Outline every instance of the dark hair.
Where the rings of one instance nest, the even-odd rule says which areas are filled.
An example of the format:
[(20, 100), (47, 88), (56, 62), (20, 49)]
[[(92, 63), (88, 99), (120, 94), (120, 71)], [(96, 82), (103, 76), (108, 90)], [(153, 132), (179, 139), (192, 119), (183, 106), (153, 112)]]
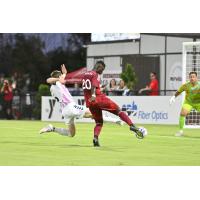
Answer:
[(189, 73), (189, 77), (191, 74), (195, 74), (197, 77), (197, 72), (193, 71)]
[(111, 81), (114, 80), (115, 81), (115, 85), (117, 85), (117, 83), (115, 79), (111, 79), (110, 82), (109, 86), (110, 86), (111, 89)]
[(58, 77), (62, 75), (61, 71), (55, 70), (54, 70), (51, 74), (50, 76), (54, 78), (60, 78)]
[(156, 72), (150, 72), (155, 75), (154, 76), (158, 75), (157, 74)]
[(105, 63), (102, 61), (100, 60), (96, 62), (95, 67), (97, 68), (99, 64), (103, 65), (104, 69), (105, 67)]
[(120, 89), (124, 89), (122, 88), (120, 88), (121, 87), (120, 84), (122, 82), (123, 82), (125, 87), (126, 83), (125, 82), (122, 78), (119, 82), (119, 86)]

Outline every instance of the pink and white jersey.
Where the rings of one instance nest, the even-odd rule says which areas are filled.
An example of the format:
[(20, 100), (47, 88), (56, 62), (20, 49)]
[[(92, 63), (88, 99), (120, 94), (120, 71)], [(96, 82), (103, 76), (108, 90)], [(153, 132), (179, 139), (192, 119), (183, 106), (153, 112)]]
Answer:
[(58, 102), (60, 102), (62, 107), (63, 107), (72, 102), (74, 102), (73, 98), (66, 87), (58, 81), (57, 80), (56, 85), (52, 85), (50, 89), (51, 95), (56, 99), (57, 99)]

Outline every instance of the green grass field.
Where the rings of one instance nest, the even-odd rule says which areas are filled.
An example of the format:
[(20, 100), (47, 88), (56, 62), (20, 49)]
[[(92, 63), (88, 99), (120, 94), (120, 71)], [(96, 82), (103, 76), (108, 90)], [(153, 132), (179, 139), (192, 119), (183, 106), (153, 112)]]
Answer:
[[(61, 136), (55, 133), (50, 133), (39, 135), (38, 130), (48, 123), (37, 121), (6, 121), (2, 120), (0, 123), (0, 165), (4, 166), (86, 166), (133, 166), (137, 165), (148, 166), (170, 166), (185, 166), (200, 165), (200, 129), (195, 130), (191, 129), (185, 131), (185, 136), (180, 138), (174, 137), (174, 133), (177, 131), (177, 126), (148, 125), (144, 126), (148, 129), (149, 136), (142, 140), (139, 140), (133, 135), (131, 133), (125, 125), (121, 127), (114, 124), (105, 124), (101, 134), (100, 140), (101, 146), (100, 148), (95, 148), (92, 146), (93, 130), (94, 124), (77, 124), (77, 135), (73, 138)], [(52, 123), (55, 125), (61, 127), (66, 127), (61, 123)]]

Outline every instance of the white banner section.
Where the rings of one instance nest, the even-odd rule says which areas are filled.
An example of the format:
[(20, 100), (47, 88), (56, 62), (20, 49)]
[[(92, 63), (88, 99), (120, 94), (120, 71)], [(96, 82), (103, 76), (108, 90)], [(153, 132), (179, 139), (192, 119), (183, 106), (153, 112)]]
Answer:
[[(110, 98), (118, 104), (122, 110), (127, 112), (130, 117), (135, 123), (144, 124), (178, 124), (179, 115), (181, 108), (182, 101), (181, 96), (177, 98), (175, 103), (170, 107), (169, 102), (170, 96), (159, 96), (155, 97), (145, 96), (113, 96), (108, 98)], [(41, 115), (42, 121), (49, 121), (62, 122), (63, 120), (61, 113), (60, 104), (56, 100), (51, 97), (42, 97), (42, 108)], [(84, 97), (82, 96), (74, 97), (76, 103), (80, 105), (84, 105)], [(76, 122), (93, 122), (93, 120), (89, 119), (80, 119)], [(117, 117), (109, 112), (104, 112), (104, 115), (115, 117)]]

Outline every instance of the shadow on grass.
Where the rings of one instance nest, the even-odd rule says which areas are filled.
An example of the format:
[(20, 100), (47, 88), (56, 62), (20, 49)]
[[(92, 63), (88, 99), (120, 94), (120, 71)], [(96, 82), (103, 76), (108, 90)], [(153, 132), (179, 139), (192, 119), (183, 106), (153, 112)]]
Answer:
[(105, 146), (97, 147), (93, 147), (92, 143), (91, 145), (77, 144), (49, 144), (45, 143), (29, 142), (25, 142), (9, 141), (0, 141), (0, 144), (13, 144), (18, 145), (31, 146), (29, 147), (33, 146), (38, 147), (36, 146), (41, 147), (50, 147), (67, 148), (89, 148), (93, 149), (97, 151), (101, 151), (114, 152), (122, 152), (128, 148), (126, 147), (118, 147), (120, 146), (112, 147)]
[(41, 146), (39, 147), (43, 146), (58, 147), (92, 147), (92, 145), (87, 145), (71, 144), (65, 144), (67, 145), (63, 144), (59, 145), (60, 144), (47, 144), (43, 143), (31, 142), (22, 142), (6, 141), (0, 141), (0, 144), (14, 144), (33, 146)]
[(191, 139), (189, 138), (196, 139), (200, 139), (200, 136), (194, 136), (188, 135), (184, 135), (183, 138)]

